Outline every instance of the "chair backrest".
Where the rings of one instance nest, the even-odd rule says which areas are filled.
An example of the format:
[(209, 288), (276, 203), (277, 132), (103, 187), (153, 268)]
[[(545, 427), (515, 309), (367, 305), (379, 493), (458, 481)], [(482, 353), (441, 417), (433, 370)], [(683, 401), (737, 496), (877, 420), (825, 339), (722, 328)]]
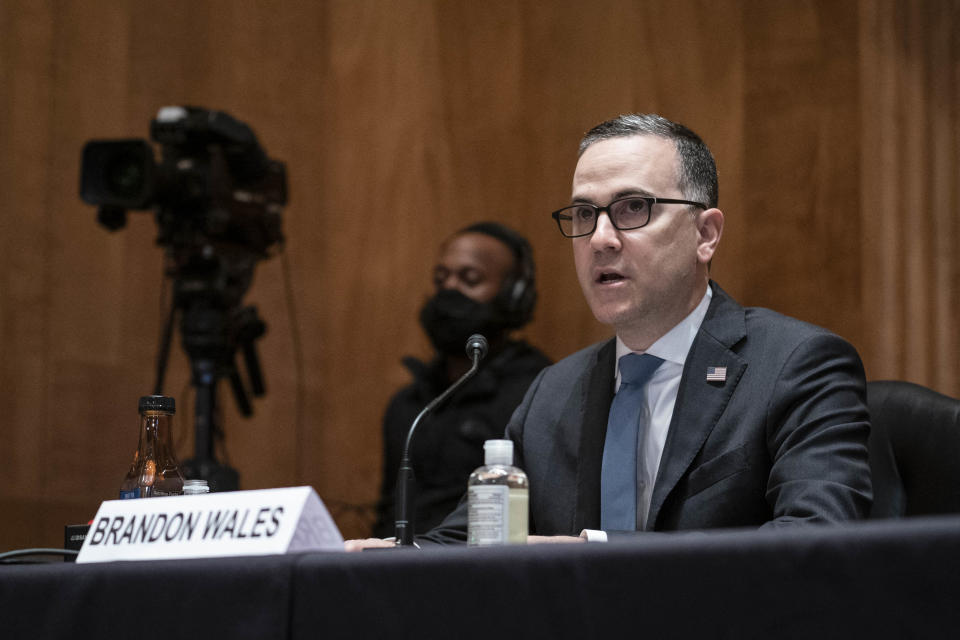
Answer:
[(874, 499), (871, 517), (876, 518), (947, 513), (960, 513), (960, 401), (919, 385), (902, 381), (870, 381), (867, 386), (867, 395), (872, 427), (870, 439), (870, 462), (873, 475)]

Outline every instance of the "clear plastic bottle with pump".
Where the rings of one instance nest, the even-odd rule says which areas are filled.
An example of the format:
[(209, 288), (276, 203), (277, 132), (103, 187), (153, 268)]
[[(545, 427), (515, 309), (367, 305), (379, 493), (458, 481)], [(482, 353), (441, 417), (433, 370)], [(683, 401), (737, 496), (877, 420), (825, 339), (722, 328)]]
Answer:
[(120, 499), (156, 497), (183, 494), (184, 478), (174, 452), (171, 437), (172, 419), (175, 412), (175, 401), (172, 397), (154, 395), (141, 397), (138, 404), (139, 417), (139, 442), (130, 468), (120, 486)]
[(487, 440), (484, 445), (485, 464), (474, 471), (468, 479), (468, 546), (490, 546), (526, 543), (528, 534), (529, 504), (529, 483), (525, 472), (513, 465), (513, 442), (509, 440)]

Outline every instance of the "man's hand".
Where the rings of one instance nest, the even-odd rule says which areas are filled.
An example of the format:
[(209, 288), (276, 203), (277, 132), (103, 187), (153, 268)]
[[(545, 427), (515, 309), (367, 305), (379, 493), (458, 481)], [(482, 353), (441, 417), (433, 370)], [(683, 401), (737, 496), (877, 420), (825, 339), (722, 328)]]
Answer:
[(395, 541), (391, 539), (371, 538), (359, 539), (348, 540), (344, 542), (344, 550), (348, 552), (353, 552), (362, 551), (368, 548), (388, 548), (396, 546)]
[(527, 537), (528, 544), (557, 544), (580, 543), (586, 542), (586, 539), (582, 537), (572, 536), (541, 536), (533, 535)]

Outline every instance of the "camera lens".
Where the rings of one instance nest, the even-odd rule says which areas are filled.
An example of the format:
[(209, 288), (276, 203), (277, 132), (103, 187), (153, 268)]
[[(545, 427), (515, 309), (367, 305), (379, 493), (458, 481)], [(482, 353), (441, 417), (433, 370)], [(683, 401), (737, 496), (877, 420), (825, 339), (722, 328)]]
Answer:
[(136, 198), (142, 193), (144, 186), (144, 173), (141, 158), (128, 153), (122, 153), (110, 159), (104, 169), (104, 184), (107, 190), (115, 196), (126, 198)]

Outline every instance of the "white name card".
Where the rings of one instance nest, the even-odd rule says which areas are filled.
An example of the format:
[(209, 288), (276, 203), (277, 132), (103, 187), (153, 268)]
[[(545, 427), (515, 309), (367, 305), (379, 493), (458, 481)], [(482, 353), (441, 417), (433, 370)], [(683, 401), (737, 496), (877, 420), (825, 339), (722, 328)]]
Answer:
[(282, 554), (309, 551), (343, 551), (343, 538), (326, 508), (311, 486), (289, 488), (213, 493), (199, 495), (104, 501), (100, 506), (77, 558), (78, 563), (107, 562), (121, 560), (147, 560)]

